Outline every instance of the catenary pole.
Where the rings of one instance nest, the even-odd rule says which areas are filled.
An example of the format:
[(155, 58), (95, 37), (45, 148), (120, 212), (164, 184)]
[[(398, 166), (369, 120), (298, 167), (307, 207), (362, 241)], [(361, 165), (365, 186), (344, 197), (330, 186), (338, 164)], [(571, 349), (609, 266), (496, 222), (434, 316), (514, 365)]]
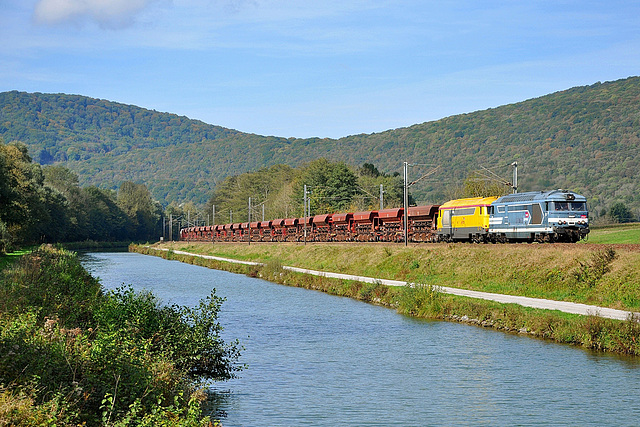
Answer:
[(307, 187), (305, 183), (303, 191), (304, 191), (303, 200), (303, 209), (304, 231), (304, 235), (303, 240), (304, 238), (304, 243), (306, 246), (307, 229), (306, 225), (307, 221)]
[(404, 239), (404, 245), (407, 246), (408, 244), (408, 234), (407, 230), (408, 226), (408, 166), (408, 162), (403, 163), (404, 169), (404, 211), (403, 219)]

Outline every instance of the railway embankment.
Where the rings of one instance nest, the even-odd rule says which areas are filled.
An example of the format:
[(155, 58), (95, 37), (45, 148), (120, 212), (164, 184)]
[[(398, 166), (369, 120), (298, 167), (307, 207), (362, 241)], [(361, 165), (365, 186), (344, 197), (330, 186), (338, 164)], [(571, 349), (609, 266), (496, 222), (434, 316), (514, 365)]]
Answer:
[[(419, 317), (463, 322), (582, 346), (590, 349), (640, 355), (640, 324), (637, 317), (630, 316), (624, 320), (605, 318), (597, 307), (640, 313), (640, 245), (501, 245), (437, 244), (405, 246), (389, 244), (283, 244), (253, 243), (221, 244), (179, 242), (147, 247), (133, 246), (132, 250), (210, 267), (247, 274), (288, 285), (305, 287), (391, 307), (402, 313)], [(499, 302), (439, 292), (442, 287), (465, 291), (480, 292), (566, 303), (576, 303), (593, 308), (592, 315), (581, 315), (562, 312), (552, 306), (548, 309), (534, 308), (511, 302)], [(323, 276), (313, 276), (282, 268), (285, 266), (410, 283), (414, 286), (389, 286), (378, 280), (367, 283), (351, 278), (334, 278)], [(179, 250), (193, 254), (247, 261), (255, 264), (245, 265), (181, 254)]]

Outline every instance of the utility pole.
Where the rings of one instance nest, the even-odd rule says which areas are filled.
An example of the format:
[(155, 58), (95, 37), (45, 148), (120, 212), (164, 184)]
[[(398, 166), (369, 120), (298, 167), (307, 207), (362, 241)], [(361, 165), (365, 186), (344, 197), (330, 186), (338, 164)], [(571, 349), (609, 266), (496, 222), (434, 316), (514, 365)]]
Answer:
[(304, 191), (303, 200), (303, 207), (304, 215), (303, 213), (304, 227), (304, 243), (306, 246), (307, 230), (306, 224), (307, 212), (307, 187), (305, 183), (303, 191)]
[(251, 240), (251, 197), (249, 197), (248, 200), (248, 243), (250, 246)]
[(384, 194), (383, 188), (383, 184), (380, 184), (380, 197), (379, 195), (380, 203), (380, 210), (383, 210), (383, 192)]
[[(191, 227), (190, 222), (190, 211), (188, 211), (187, 220), (187, 228)], [(187, 242), (191, 241), (190, 240), (190, 233), (187, 233)]]
[(213, 204), (212, 207), (212, 228), (213, 226), (212, 233), (212, 243), (214, 243), (215, 231), (215, 204)]
[(408, 225), (408, 166), (409, 166), (408, 162), (403, 162), (404, 172), (404, 213), (403, 218), (404, 240), (404, 245), (407, 246), (408, 244), (408, 229), (407, 231)]
[(514, 194), (517, 193), (518, 184), (517, 181), (517, 168), (518, 164), (517, 161), (516, 161), (511, 164), (513, 167), (513, 186), (512, 184)]
[(172, 223), (173, 225), (172, 214), (170, 214), (169, 223), (169, 231), (170, 241), (173, 242)]

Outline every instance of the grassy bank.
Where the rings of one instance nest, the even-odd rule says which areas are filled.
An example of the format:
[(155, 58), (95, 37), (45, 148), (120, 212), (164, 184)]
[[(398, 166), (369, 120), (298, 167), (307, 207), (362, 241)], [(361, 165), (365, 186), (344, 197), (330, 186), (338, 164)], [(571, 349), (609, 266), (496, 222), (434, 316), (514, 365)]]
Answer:
[(403, 246), (392, 244), (311, 244), (305, 245), (292, 243), (274, 244), (234, 244), (176, 243), (162, 246), (197, 253), (265, 263), (273, 261), (284, 265), (387, 279), (391, 279), (514, 295), (590, 304), (625, 310), (640, 311), (640, 247), (620, 245), (502, 245), (436, 244)]
[[(251, 267), (133, 246), (135, 251), (262, 278), (281, 284), (308, 288), (391, 307), (405, 314), (427, 318), (460, 321), (511, 332), (522, 333), (597, 350), (640, 355), (640, 324), (635, 320), (621, 321), (581, 316), (441, 294), (433, 291), (435, 286), (442, 285), (508, 294), (581, 302), (637, 311), (640, 306), (640, 250), (623, 246), (564, 245), (491, 245), (441, 244), (412, 246), (355, 244), (321, 244), (311, 245), (289, 244), (192, 244), (180, 243), (161, 246), (191, 252), (266, 263), (266, 267)], [(369, 285), (357, 282), (309, 276), (281, 270), (282, 264), (320, 270), (409, 281), (423, 286), (392, 288), (377, 284)]]
[(208, 397), (200, 388), (203, 380), (221, 380), (230, 378), (236, 370), (237, 344), (225, 344), (218, 336), (220, 329), (216, 319), (222, 300), (213, 294), (197, 307), (162, 306), (151, 293), (138, 293), (127, 287), (104, 293), (98, 280), (89, 275), (81, 266), (75, 254), (48, 246), (42, 246), (3, 270), (0, 275), (0, 425), (45, 425), (68, 426), (88, 425), (115, 426), (144, 425), (209, 426), (212, 422), (202, 414), (201, 405)]

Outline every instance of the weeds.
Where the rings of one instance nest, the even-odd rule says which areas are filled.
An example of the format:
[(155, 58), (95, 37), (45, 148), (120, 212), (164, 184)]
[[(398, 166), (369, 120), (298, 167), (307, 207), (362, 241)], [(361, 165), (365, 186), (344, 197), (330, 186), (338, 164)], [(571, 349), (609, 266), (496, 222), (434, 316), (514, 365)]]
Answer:
[(372, 283), (364, 283), (358, 292), (357, 298), (363, 301), (368, 302), (379, 302), (383, 296), (386, 292), (387, 288), (379, 281), (375, 281)]
[(593, 253), (589, 261), (587, 262), (578, 261), (579, 265), (576, 269), (573, 274), (575, 282), (581, 287), (591, 288), (595, 287), (605, 274), (611, 270), (611, 263), (615, 260), (617, 255), (613, 248), (607, 247)]
[(430, 318), (442, 318), (443, 302), (443, 294), (439, 291), (437, 287), (431, 285), (411, 284), (402, 288), (398, 302), (398, 311), (403, 314), (419, 317)]

